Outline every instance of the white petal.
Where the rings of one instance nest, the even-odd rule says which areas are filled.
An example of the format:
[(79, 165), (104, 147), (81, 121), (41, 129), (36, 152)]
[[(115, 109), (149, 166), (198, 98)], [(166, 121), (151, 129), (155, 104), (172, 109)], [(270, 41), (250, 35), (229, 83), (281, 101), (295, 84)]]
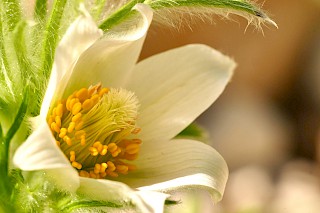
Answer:
[(198, 116), (212, 104), (222, 92), (230, 79), (235, 65), (234, 61), (211, 48), (204, 45), (190, 45), (171, 50), (149, 58), (143, 61), (136, 66), (127, 88), (132, 91), (138, 96), (141, 106), (138, 123), (142, 127), (141, 138), (145, 141), (151, 141), (157, 139), (169, 139), (175, 136), (187, 126)]
[(110, 35), (113, 31), (107, 33), (106, 37), (100, 40), (82, 54), (75, 66), (73, 73), (66, 90), (69, 93), (77, 89), (94, 85), (100, 82), (106, 87), (121, 87), (128, 77), (133, 68), (134, 64), (136, 63), (142, 47), (147, 31), (152, 19), (152, 10), (146, 5), (138, 5), (134, 8), (140, 13), (135, 18), (129, 27), (135, 27), (131, 29), (122, 30), (127, 33), (117, 37)]
[(64, 187), (69, 190), (75, 190), (79, 185), (79, 180), (77, 172), (71, 166), (69, 162), (65, 156), (57, 146), (55, 141), (49, 128), (46, 122), (43, 122), (28, 138), (17, 150), (14, 155), (13, 160), (14, 164), (19, 168), (26, 171), (42, 170), (46, 171), (49, 175), (53, 177), (58, 185)]
[(223, 158), (212, 147), (197, 141), (180, 139), (182, 140), (162, 141), (153, 141), (153, 144), (150, 143), (145, 146), (142, 146), (141, 154), (138, 160), (136, 160), (135, 164), (138, 168), (127, 175), (119, 178), (120, 181), (124, 182), (130, 186), (142, 190), (157, 190), (165, 192), (168, 192), (176, 190), (197, 188), (204, 189), (210, 192), (215, 202), (219, 201), (222, 197), (228, 176), (228, 168)]
[[(169, 195), (162, 193), (154, 191), (150, 191), (146, 190), (140, 191), (136, 191), (136, 193), (147, 206), (148, 206), (149, 212), (156, 213), (163, 213), (164, 209), (164, 205), (165, 201), (169, 196)], [(142, 206), (141, 203), (140, 205)]]
[(146, 212), (155, 213), (162, 212), (165, 199), (169, 196), (163, 193), (155, 192), (150, 192), (148, 191), (140, 192), (132, 189), (123, 183), (114, 181), (106, 180), (87, 178), (80, 177), (80, 187), (77, 192), (87, 195), (93, 199), (102, 200), (118, 203), (129, 202), (133, 202), (142, 212)]
[(52, 70), (48, 86), (42, 106), (40, 115), (45, 118), (48, 110), (53, 96), (58, 85), (63, 77), (68, 78), (64, 75), (71, 72), (72, 67), (82, 53), (98, 39), (102, 36), (102, 32), (97, 26), (84, 7), (81, 7), (82, 15), (75, 20), (70, 26), (67, 30), (56, 49), (54, 61)]

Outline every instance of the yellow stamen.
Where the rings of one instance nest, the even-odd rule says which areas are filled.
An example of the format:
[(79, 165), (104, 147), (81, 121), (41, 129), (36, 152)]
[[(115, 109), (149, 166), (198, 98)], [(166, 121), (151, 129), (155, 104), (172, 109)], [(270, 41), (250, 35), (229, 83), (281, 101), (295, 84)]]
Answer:
[(72, 108), (72, 114), (75, 115), (81, 111), (82, 105), (80, 102), (78, 102), (74, 104)]
[(63, 113), (63, 104), (58, 104), (56, 111), (56, 115), (60, 117), (62, 117)]
[(107, 171), (109, 170), (106, 171), (107, 175), (109, 175), (111, 177), (118, 177), (118, 173), (117, 173), (113, 171)]
[(61, 126), (61, 118), (57, 115), (55, 118), (55, 122), (58, 127), (60, 128)]
[(75, 161), (75, 152), (74, 151), (70, 151), (70, 161), (73, 162)]
[(64, 138), (65, 137), (67, 133), (67, 129), (65, 128), (61, 128), (60, 131), (59, 137), (62, 138)]
[(80, 130), (82, 127), (84, 122), (82, 121), (81, 121), (77, 123), (75, 127), (76, 130)]
[(127, 174), (128, 170), (128, 166), (124, 165), (117, 165), (116, 167), (116, 171), (122, 174)]
[(110, 171), (114, 171), (116, 168), (113, 162), (109, 161), (108, 160), (107, 165), (108, 165), (107, 170)]
[(118, 147), (117, 146), (115, 143), (110, 143), (108, 146), (108, 148), (111, 153), (117, 150)]
[(83, 146), (85, 146), (86, 142), (85, 135), (81, 135), (80, 140), (81, 138), (80, 144)]
[(141, 143), (141, 139), (128, 139), (139, 133), (141, 129), (135, 125), (138, 114), (138, 104), (137, 99), (133, 93), (122, 89), (102, 88), (100, 83), (89, 88), (82, 88), (74, 92), (63, 100), (58, 101), (47, 116), (49, 125), (56, 140), (56, 143), (68, 158), (72, 167), (78, 170), (79, 176), (83, 177), (98, 178), (118, 177), (120, 175), (125, 175), (129, 172), (136, 169), (135, 165), (129, 164), (128, 161), (132, 161), (138, 157)]
[(74, 160), (71, 164), (73, 167), (78, 169), (79, 171), (82, 167), (83, 166), (79, 163), (75, 161)]
[(92, 104), (95, 105), (99, 102), (100, 98), (101, 97), (97, 94), (96, 94), (92, 96), (90, 100), (94, 103)]
[(136, 128), (130, 133), (135, 134), (136, 134), (140, 133), (141, 129), (142, 128)]
[(99, 91), (99, 95), (100, 97), (109, 92), (109, 89), (108, 88), (104, 88)]
[(134, 154), (138, 153), (140, 148), (140, 145), (138, 144), (132, 143), (134, 144), (128, 144), (130, 145), (126, 146), (126, 153), (131, 154), (131, 155)]
[(79, 173), (79, 176), (84, 177), (88, 177), (86, 178), (90, 177), (90, 175), (87, 171), (83, 170), (82, 169)]
[(69, 104), (68, 109), (70, 111), (72, 111), (73, 108), (76, 103), (79, 103), (79, 99), (78, 98), (75, 98), (71, 99), (71, 100)]
[(84, 130), (78, 130), (80, 131), (76, 131), (74, 135), (75, 135), (75, 139), (81, 139), (81, 135), (82, 136), (86, 134)]
[(76, 97), (82, 102), (88, 98), (89, 94), (87, 89), (85, 88), (80, 89), (76, 94)]
[(66, 145), (71, 146), (72, 144), (72, 142), (70, 138), (71, 137), (65, 136), (64, 135), (63, 140), (68, 144)]
[(60, 129), (58, 125), (54, 122), (52, 122), (51, 125), (51, 129), (56, 132), (59, 133), (60, 133)]
[(83, 110), (89, 110), (93, 107), (94, 103), (91, 99), (88, 99), (84, 101), (82, 106)]
[(90, 154), (93, 156), (97, 156), (99, 154), (98, 150), (94, 147), (90, 147), (89, 150)]
[(75, 122), (70, 122), (69, 126), (68, 127), (68, 132), (71, 133), (72, 133), (75, 127)]
[(72, 122), (78, 122), (81, 118), (82, 114), (80, 112), (78, 113), (72, 117)]

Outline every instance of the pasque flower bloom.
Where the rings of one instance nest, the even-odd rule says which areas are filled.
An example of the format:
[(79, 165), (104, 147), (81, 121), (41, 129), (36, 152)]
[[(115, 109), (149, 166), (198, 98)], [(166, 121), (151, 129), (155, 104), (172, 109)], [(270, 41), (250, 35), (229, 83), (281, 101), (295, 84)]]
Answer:
[(132, 25), (122, 25), (108, 32), (103, 35), (84, 8), (80, 17), (70, 26), (57, 48), (50, 80), (41, 108), (40, 115), (34, 120), (35, 126), (33, 132), (15, 153), (14, 162), (16, 166), (26, 171), (43, 170), (56, 181), (59, 186), (88, 195), (95, 199), (132, 201), (145, 212), (162, 212), (164, 200), (170, 192), (181, 189), (201, 188), (209, 191), (216, 202), (222, 197), (228, 174), (228, 170), (225, 161), (212, 147), (197, 141), (173, 138), (215, 101), (222, 92), (232, 74), (235, 64), (231, 59), (204, 45), (188, 45), (156, 55), (137, 63), (138, 58), (144, 39), (152, 18), (152, 11), (147, 5), (139, 4), (134, 7), (137, 13)]

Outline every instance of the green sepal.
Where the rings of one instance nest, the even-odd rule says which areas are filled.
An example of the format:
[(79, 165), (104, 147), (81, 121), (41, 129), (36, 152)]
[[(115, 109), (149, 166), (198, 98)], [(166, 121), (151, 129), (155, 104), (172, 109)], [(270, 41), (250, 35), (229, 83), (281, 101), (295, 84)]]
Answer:
[(118, 210), (122, 211), (125, 209), (134, 209), (135, 207), (130, 203), (126, 203), (122, 201), (118, 203), (107, 201), (93, 200), (81, 194), (72, 193), (59, 188), (49, 179), (45, 173), (40, 171), (36, 172), (24, 172), (23, 176), (21, 170), (11, 170), (11, 182), (14, 187), (11, 200), (16, 209), (14, 209), (18, 212), (53, 212), (70, 213), (75, 211), (84, 212), (104, 212), (104, 210)]
[(193, 123), (192, 123), (181, 132), (174, 138), (179, 139), (191, 139), (201, 141), (206, 143), (208, 140), (208, 134), (205, 129), (198, 125), (199, 124)]

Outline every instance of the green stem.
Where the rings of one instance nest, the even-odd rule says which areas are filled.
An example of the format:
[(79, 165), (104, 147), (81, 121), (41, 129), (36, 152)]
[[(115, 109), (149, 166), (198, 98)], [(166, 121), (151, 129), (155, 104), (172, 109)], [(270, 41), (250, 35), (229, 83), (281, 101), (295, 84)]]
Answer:
[(53, 61), (57, 42), (58, 40), (59, 30), (60, 24), (64, 11), (64, 10), (67, 0), (56, 0), (54, 4), (52, 12), (46, 28), (46, 32), (45, 35), (43, 53), (42, 51), (43, 57), (43, 61), (42, 70), (44, 75), (46, 79), (48, 79), (50, 75)]
[(137, 4), (140, 3), (142, 3), (146, 0), (135, 0), (131, 1), (126, 4), (118, 10), (112, 14), (101, 24), (100, 24), (99, 28), (103, 30), (104, 31), (106, 31), (110, 29), (114, 26), (118, 24), (123, 20), (126, 19), (131, 12), (133, 7)]
[(10, 204), (10, 200), (12, 189), (11, 183), (9, 177), (9, 155), (10, 143), (12, 139), (18, 130), (24, 118), (27, 111), (27, 107), (29, 99), (29, 88), (27, 87), (25, 92), (24, 94), (24, 98), (17, 113), (14, 121), (7, 133), (6, 136), (3, 136), (1, 125), (0, 128), (0, 164), (0, 175), (1, 173), (0, 186), (1, 203), (0, 209), (5, 208), (7, 212), (12, 212), (13, 208)]
[(25, 90), (22, 102), (13, 123), (9, 129), (4, 139), (5, 154), (5, 158), (4, 158), (7, 163), (6, 164), (4, 172), (5, 175), (8, 176), (8, 169), (9, 153), (10, 143), (12, 139), (20, 127), (22, 122), (23, 121), (27, 111), (27, 108), (29, 100), (29, 87), (27, 86), (26, 90)]
[(45, 19), (47, 11), (47, 0), (36, 0), (35, 6), (34, 13), (35, 18), (39, 20), (39, 21), (43, 21)]

